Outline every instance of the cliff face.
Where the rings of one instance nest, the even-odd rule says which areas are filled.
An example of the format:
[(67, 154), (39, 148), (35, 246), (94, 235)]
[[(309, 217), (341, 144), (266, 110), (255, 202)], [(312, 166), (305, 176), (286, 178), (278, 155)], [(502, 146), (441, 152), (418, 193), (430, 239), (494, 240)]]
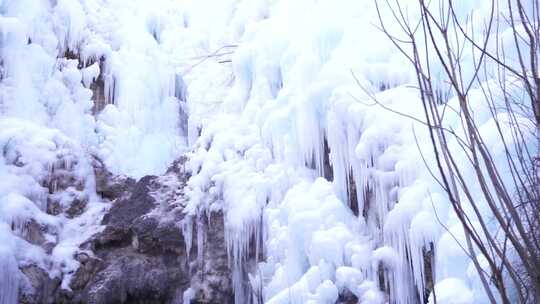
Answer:
[[(488, 303), (475, 255), (464, 251), (467, 237), (445, 189), (437, 178), (439, 159), (433, 152), (433, 138), (417, 82), (417, 69), (375, 24), (385, 23), (390, 32), (401, 32), (391, 5), (381, 10), (370, 0), (0, 0), (0, 304), (29, 303), (257, 303), (284, 304), (385, 303), (410, 304), (437, 298), (437, 303)], [(470, 88), (470, 103), (474, 124), (501, 172), (514, 170), (508, 159), (508, 150), (501, 148), (501, 130), (507, 138), (529, 136), (513, 150), (538, 146), (537, 128), (514, 134), (502, 121), (528, 122), (525, 100), (515, 99), (518, 117), (499, 110), (508, 108), (507, 98), (494, 90), (496, 112), (484, 96), (500, 80), (485, 78)], [(429, 64), (438, 102), (442, 91), (449, 100), (433, 111), (445, 117), (436, 120), (454, 135), (467, 134), (463, 121), (462, 100), (445, 89), (448, 83), (443, 66)], [(470, 215), (473, 228), (479, 212), (490, 218), (483, 182), (478, 184), (477, 165), (466, 169), (459, 184), (472, 186), (461, 210), (480, 210)], [(456, 1), (454, 18), (489, 24), (492, 1)], [(455, 151), (455, 165), (470, 164), (471, 157), (459, 137), (447, 142)], [(493, 27), (493, 45), (508, 46), (512, 31), (507, 25)], [(412, 21), (425, 14), (416, 1), (398, 1)], [(509, 192), (521, 193), (511, 185), (519, 173), (500, 176)], [(472, 37), (485, 37), (487, 29), (466, 23)], [(463, 67), (475, 67), (476, 52), (461, 56)], [(516, 97), (527, 95), (509, 78), (508, 88)], [(476, 69), (464, 69), (464, 79), (478, 75)], [(428, 61), (432, 50), (418, 46)], [(513, 50), (506, 51), (509, 63), (516, 60)], [(484, 74), (499, 75), (498, 68)], [(485, 80), (489, 90), (480, 88)]]
[(188, 301), (198, 303), (233, 303), (233, 296), (223, 230), (223, 214), (216, 212), (205, 218), (187, 237), (199, 234), (197, 229), (202, 229), (205, 241), (202, 248), (197, 248), (201, 244), (186, 239), (182, 223), (185, 217), (183, 190), (188, 177), (183, 168), (183, 159), (175, 162), (163, 176), (146, 176), (137, 181), (129, 178), (115, 177), (100, 166), (96, 169), (97, 192), (111, 201), (111, 207), (102, 219), (103, 231), (95, 235), (82, 244), (76, 259), (81, 265), (73, 275), (68, 289), (60, 288), (61, 278), (52, 279), (42, 270), (34, 265), (21, 269), (32, 288), (23, 290), (20, 294), (20, 302), (27, 303), (183, 303)]

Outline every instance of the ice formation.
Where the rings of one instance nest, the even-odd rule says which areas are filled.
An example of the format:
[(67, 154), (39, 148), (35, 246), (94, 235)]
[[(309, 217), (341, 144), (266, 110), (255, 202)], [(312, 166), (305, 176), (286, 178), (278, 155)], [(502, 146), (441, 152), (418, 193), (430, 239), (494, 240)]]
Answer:
[[(77, 263), (72, 257), (79, 243), (97, 229), (103, 207), (92, 186), (91, 154), (101, 157), (112, 172), (136, 177), (163, 172), (172, 160), (189, 150), (188, 211), (192, 217), (183, 223), (189, 244), (204, 241), (203, 234), (191, 235), (198, 218), (222, 209), (237, 302), (294, 303), (335, 303), (339, 294), (348, 289), (363, 303), (386, 303), (389, 295), (394, 303), (417, 303), (423, 297), (428, 282), (437, 293), (437, 303), (482, 303), (486, 300), (469, 258), (460, 247), (464, 235), (443, 192), (423, 164), (433, 163), (411, 66), (375, 26), (378, 17), (371, 0), (275, 0), (111, 1), (89, 0), (4, 0), (0, 4), (0, 145), (4, 151), (0, 158), (0, 267), (8, 272), (0, 280), (0, 304), (14, 303), (19, 265), (31, 262), (64, 274), (67, 282)], [(75, 219), (50, 216), (44, 209), (44, 198), (55, 193), (67, 202), (66, 196), (88, 196), (91, 203), (83, 215)], [(50, 256), (18, 238), (29, 219), (57, 230), (60, 240)], [(86, 184), (80, 189), (62, 189), (46, 194), (47, 177), (59, 161)], [(488, 137), (493, 122), (479, 93), (474, 112), (494, 154), (503, 161), (497, 137)], [(473, 11), (479, 19), (487, 13), (485, 1), (461, 1), (457, 8), (464, 19)], [(449, 113), (444, 122), (459, 131), (459, 117)], [(402, 1), (410, 7), (410, 17), (415, 18), (414, 1)], [(194, 295), (190, 289), (184, 296), (188, 300)], [(509, 39), (501, 27), (501, 39)]]
[[(62, 277), (62, 288), (68, 289), (70, 277), (80, 264), (74, 259), (81, 243), (100, 230), (101, 218), (107, 207), (95, 192), (93, 154), (102, 159), (111, 171), (136, 177), (164, 171), (183, 149), (184, 143), (181, 121), (185, 99), (185, 88), (180, 75), (170, 63), (172, 48), (166, 37), (171, 31), (184, 25), (174, 17), (176, 4), (164, 0), (163, 11), (152, 10), (142, 1), (128, 5), (123, 1), (113, 1), (106, 6), (99, 1), (0, 0), (0, 152), (0, 263), (4, 272), (0, 284), (0, 303), (17, 303), (18, 289), (27, 288), (18, 267), (37, 265), (54, 277)], [(75, 204), (80, 204), (83, 214), (67, 215)], [(29, 229), (37, 229), (43, 233), (42, 239), (29, 241), (35, 231)]]
[[(370, 1), (345, 1), (279, 1), (271, 2), (239, 1), (226, 31), (226, 44), (238, 45), (231, 60), (234, 82), (228, 91), (214, 93), (224, 101), (200, 108), (205, 95), (196, 95), (204, 84), (199, 71), (186, 77), (188, 88), (198, 89), (188, 100), (188, 108), (196, 110), (202, 131), (195, 143), (190, 162), (194, 176), (190, 181), (192, 204), (204, 210), (216, 206), (225, 210), (227, 232), (233, 267), (244, 269), (250, 244), (265, 254), (259, 264), (248, 269), (254, 299), (270, 303), (335, 303), (339, 293), (346, 289), (355, 294), (362, 303), (418, 303), (429, 297), (425, 290), (442, 289), (438, 303), (481, 303), (487, 301), (468, 257), (460, 246), (464, 244), (463, 233), (444, 193), (424, 165), (434, 163), (423, 121), (422, 109), (412, 72), (407, 63), (382, 33), (372, 26), (377, 23), (375, 8)], [(470, 92), (475, 116), (496, 158), (502, 161), (502, 150), (496, 136), (489, 136), (493, 121), (480, 92)], [(478, 0), (460, 3), (456, 9), (464, 21), (473, 12), (480, 20), (488, 13), (486, 4)], [(221, 68), (210, 60), (197, 68), (217, 78)], [(452, 113), (445, 116), (445, 125), (460, 132), (459, 116)], [(207, 191), (216, 195), (211, 202), (200, 200)], [(412, 0), (408, 12), (414, 19), (415, 7)], [(211, 114), (212, 120), (200, 113), (201, 109)], [(456, 104), (456, 99), (449, 99), (448, 105)], [(238, 20), (246, 20), (239, 28)], [(513, 60), (509, 50), (509, 62)]]

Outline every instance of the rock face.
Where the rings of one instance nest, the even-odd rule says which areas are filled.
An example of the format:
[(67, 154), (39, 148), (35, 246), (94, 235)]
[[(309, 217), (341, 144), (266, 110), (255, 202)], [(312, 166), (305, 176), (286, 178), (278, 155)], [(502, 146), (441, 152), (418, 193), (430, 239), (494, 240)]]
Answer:
[(197, 229), (202, 229), (205, 240), (203, 248), (197, 248), (197, 242), (193, 242), (188, 253), (182, 225), (185, 215), (183, 211), (185, 205), (183, 190), (188, 177), (183, 169), (183, 159), (175, 162), (164, 176), (146, 176), (136, 182), (131, 179), (116, 177), (107, 172), (96, 172), (97, 192), (113, 201), (110, 209), (103, 219), (104, 230), (93, 237), (81, 246), (85, 253), (81, 253), (76, 257), (81, 265), (72, 278), (70, 285), (71, 290), (60, 289), (58, 280), (54, 281), (36, 267), (31, 267), (23, 271), (33, 289), (38, 291), (31, 297), (20, 300), (25, 303), (90, 303), (94, 304), (121, 303), (168, 303), (175, 304), (184, 303), (184, 292), (191, 287), (190, 303), (233, 303), (233, 295), (223, 229), (223, 215), (218, 211), (205, 218), (188, 236), (197, 235)]

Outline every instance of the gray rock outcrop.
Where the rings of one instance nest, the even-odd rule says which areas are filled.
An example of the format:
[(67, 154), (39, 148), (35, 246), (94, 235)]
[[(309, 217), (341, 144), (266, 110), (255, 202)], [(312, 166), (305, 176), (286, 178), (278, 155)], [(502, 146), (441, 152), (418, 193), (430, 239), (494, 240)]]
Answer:
[(80, 262), (80, 266), (71, 279), (70, 290), (60, 289), (60, 279), (51, 279), (40, 267), (32, 266), (22, 270), (26, 278), (26, 283), (34, 292), (30, 294), (22, 294), (20, 301), (24, 303), (87, 303), (91, 304), (126, 303), (139, 304), (164, 303), (178, 304), (184, 302), (184, 292), (191, 287), (192, 292), (191, 303), (232, 303), (234, 299), (223, 230), (223, 216), (220, 211), (201, 218), (202, 222), (194, 226), (191, 235), (197, 235), (197, 229), (203, 229), (205, 241), (202, 250), (193, 242), (188, 253), (182, 224), (185, 216), (184, 186), (189, 176), (183, 170), (183, 159), (175, 162), (164, 176), (146, 176), (137, 181), (112, 175), (102, 166), (96, 165), (96, 181), (98, 194), (112, 201), (112, 206), (101, 221), (105, 229), (81, 245), (81, 252), (75, 258)]

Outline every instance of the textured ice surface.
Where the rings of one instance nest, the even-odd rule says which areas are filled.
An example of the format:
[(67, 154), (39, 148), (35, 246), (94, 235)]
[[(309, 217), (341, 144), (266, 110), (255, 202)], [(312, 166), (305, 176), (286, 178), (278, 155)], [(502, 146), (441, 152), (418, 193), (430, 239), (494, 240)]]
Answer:
[[(17, 282), (17, 263), (53, 261), (51, 271), (69, 274), (78, 266), (71, 257), (79, 242), (96, 230), (102, 207), (94, 193), (88, 155), (98, 155), (112, 172), (136, 177), (162, 173), (173, 159), (189, 149), (188, 212), (194, 217), (184, 223), (187, 245), (204, 240), (204, 235), (192, 235), (192, 225), (209, 210), (224, 210), (226, 238), (235, 280), (237, 302), (244, 303), (250, 297), (270, 303), (335, 303), (339, 293), (348, 290), (364, 303), (385, 303), (388, 292), (397, 303), (416, 303), (424, 291), (426, 275), (424, 252), (434, 250), (435, 287), (438, 303), (478, 303), (484, 299), (477, 275), (461, 247), (464, 236), (441, 188), (423, 166), (434, 162), (412, 71), (406, 60), (374, 26), (377, 16), (372, 0), (275, 0), (110, 1), (92, 0), (1, 0), (0, 5), (0, 160), (0, 266), (9, 273), (0, 279), (0, 303), (12, 303)], [(45, 214), (43, 185), (58, 155), (73, 157), (75, 174), (86, 178), (85, 195), (96, 198), (81, 217), (71, 220)], [(17, 236), (26, 221), (31, 219), (60, 230), (60, 241), (49, 257)], [(492, 132), (494, 122), (479, 91), (470, 92), (471, 107), (495, 161), (504, 163), (499, 137)], [(489, 11), (484, 1), (461, 1), (454, 6), (461, 21), (473, 14), (480, 24)], [(459, 115), (449, 110), (443, 124), (462, 135)], [(400, 1), (412, 20), (418, 16), (416, 1)], [(392, 33), (400, 32), (386, 8), (381, 13)], [(444, 86), (439, 66), (433, 65), (433, 78)], [(508, 64), (515, 65), (515, 50), (508, 48)], [(472, 54), (464, 53), (464, 67), (472, 66)], [(512, 37), (503, 25), (500, 38), (505, 41)], [(254, 256), (261, 258), (248, 270), (246, 261)], [(241, 284), (247, 271), (251, 287)], [(466, 155), (455, 154), (458, 161), (466, 162)], [(499, 114), (502, 122), (509, 120), (503, 112)], [(474, 176), (467, 177), (474, 191)], [(458, 100), (450, 99), (447, 104), (452, 107)]]

